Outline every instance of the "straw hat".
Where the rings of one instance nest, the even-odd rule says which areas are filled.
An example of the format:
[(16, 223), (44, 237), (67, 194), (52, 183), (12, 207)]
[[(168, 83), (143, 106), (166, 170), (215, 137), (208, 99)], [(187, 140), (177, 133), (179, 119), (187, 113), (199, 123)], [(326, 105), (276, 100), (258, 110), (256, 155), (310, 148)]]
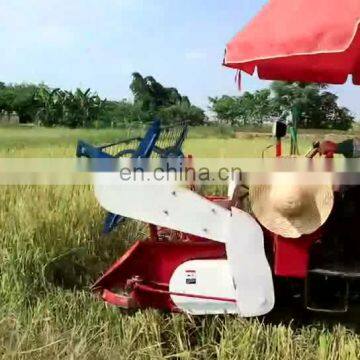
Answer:
[(255, 185), (250, 187), (250, 200), (253, 213), (261, 224), (266, 228), (272, 232), (287, 238), (298, 238), (306, 234), (310, 234), (314, 232), (324, 224), (328, 218), (334, 205), (334, 195), (331, 185), (307, 185), (299, 184), (299, 181), (291, 182), (275, 182), (269, 185)]

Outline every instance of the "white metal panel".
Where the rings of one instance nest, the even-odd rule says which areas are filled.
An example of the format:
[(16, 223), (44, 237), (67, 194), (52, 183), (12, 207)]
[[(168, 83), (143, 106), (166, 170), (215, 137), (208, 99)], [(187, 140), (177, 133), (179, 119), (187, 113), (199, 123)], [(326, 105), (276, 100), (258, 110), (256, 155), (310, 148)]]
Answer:
[[(178, 267), (173, 274), (170, 281), (169, 288), (171, 293), (178, 293), (186, 295), (193, 295), (216, 298), (235, 300), (235, 291), (227, 260), (195, 260), (186, 262)], [(171, 297), (176, 306), (183, 311), (195, 315), (220, 314), (236, 314), (238, 310), (235, 302), (227, 301), (221, 301), (213, 299), (204, 299), (199, 297), (171, 295)]]
[(274, 306), (274, 293), (272, 273), (265, 254), (263, 233), (261, 228), (254, 218), (245, 212), (236, 208), (232, 208), (232, 216), (229, 223), (226, 234), (224, 234), (226, 246), (226, 250), (231, 272), (236, 288), (236, 299), (239, 310), (239, 314), (244, 317), (258, 316), (263, 315), (271, 311)]
[(175, 183), (165, 183), (157, 185), (149, 185), (141, 183), (130, 185), (121, 181), (118, 173), (99, 173), (95, 175), (95, 194), (101, 206), (110, 212), (134, 219), (207, 238), (215, 241), (224, 242), (224, 228), (227, 224), (231, 214), (229, 210), (217, 205), (186, 188), (181, 187)]

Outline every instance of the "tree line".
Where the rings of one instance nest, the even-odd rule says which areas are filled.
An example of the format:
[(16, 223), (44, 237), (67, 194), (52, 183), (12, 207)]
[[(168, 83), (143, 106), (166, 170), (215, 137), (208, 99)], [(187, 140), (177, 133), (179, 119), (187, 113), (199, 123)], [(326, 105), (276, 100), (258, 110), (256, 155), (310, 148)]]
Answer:
[(9, 113), (16, 112), (21, 123), (34, 123), (48, 127), (63, 126), (72, 128), (81, 127), (120, 127), (135, 123), (143, 123), (153, 120), (156, 116), (166, 124), (178, 121), (187, 121), (193, 125), (202, 125), (206, 120), (205, 112), (192, 104), (187, 97), (180, 94), (177, 89), (164, 87), (152, 77), (144, 77), (138, 73), (134, 73), (130, 87), (134, 98), (133, 102), (126, 99), (117, 101), (102, 99), (94, 92), (89, 89), (85, 90), (77, 89), (73, 92), (57, 88), (53, 89), (43, 84), (38, 85), (30, 84), (5, 84), (0, 82), (0, 111)]
[(246, 92), (239, 96), (226, 96), (209, 98), (211, 112), (215, 114), (215, 118), (209, 123), (204, 110), (192, 104), (187, 96), (182, 96), (176, 88), (163, 86), (151, 76), (144, 77), (138, 73), (133, 73), (130, 87), (133, 97), (132, 101), (125, 99), (118, 101), (102, 99), (94, 92), (89, 89), (85, 90), (66, 91), (58, 88), (53, 89), (43, 84), (38, 85), (30, 84), (5, 84), (0, 82), (0, 112), (12, 113), (16, 111), (21, 123), (33, 123), (50, 127), (56, 126), (77, 127), (123, 127), (131, 124), (146, 123), (157, 117), (167, 124), (185, 120), (194, 125), (218, 123), (235, 127), (250, 126), (261, 126), (280, 117), (285, 117), (296, 109), (299, 128), (339, 129), (346, 130), (351, 128), (355, 119), (348, 109), (339, 105), (337, 96), (329, 91), (326, 85), (318, 84), (313, 84), (281, 82), (273, 82), (269, 88), (251, 92)]
[(297, 125), (301, 128), (336, 129), (343, 130), (347, 130), (351, 128), (355, 120), (348, 109), (339, 105), (337, 96), (329, 91), (327, 86), (323, 84), (314, 84), (295, 82), (282, 82), (276, 81), (271, 84), (270, 88), (256, 91), (252, 93), (246, 92), (240, 96), (226, 96), (209, 98), (210, 104), (210, 109), (215, 113), (218, 120), (225, 124), (233, 126), (261, 126), (265, 123), (270, 122), (277, 118), (292, 118), (288, 116), (296, 111)]

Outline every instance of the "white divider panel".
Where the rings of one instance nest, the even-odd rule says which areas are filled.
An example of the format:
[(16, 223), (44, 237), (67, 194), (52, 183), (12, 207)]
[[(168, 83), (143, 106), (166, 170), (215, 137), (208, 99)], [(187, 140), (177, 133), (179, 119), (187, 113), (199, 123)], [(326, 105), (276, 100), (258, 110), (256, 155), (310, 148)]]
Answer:
[(224, 234), (225, 238), (227, 256), (236, 288), (236, 298), (240, 316), (248, 317), (264, 315), (273, 309), (275, 301), (272, 274), (271, 269), (267, 260), (264, 248), (264, 236), (261, 228), (254, 218), (247, 213), (236, 208), (232, 208), (232, 214), (226, 234)]
[(217, 205), (195, 193), (174, 183), (166, 183), (150, 185), (140, 183), (130, 185), (121, 181), (119, 174), (113, 173), (103, 174), (99, 173), (95, 175), (95, 194), (101, 206), (110, 212), (134, 219), (188, 233), (203, 237), (220, 242), (224, 242), (224, 227), (227, 226), (228, 220), (231, 214), (229, 210), (223, 208)]

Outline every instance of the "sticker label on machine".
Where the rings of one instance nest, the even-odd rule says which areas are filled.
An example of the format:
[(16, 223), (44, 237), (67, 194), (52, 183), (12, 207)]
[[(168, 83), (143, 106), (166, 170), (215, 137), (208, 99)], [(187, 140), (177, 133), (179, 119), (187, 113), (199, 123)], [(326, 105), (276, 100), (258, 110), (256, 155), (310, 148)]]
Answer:
[(235, 290), (232, 282), (232, 278), (227, 260), (217, 260), (190, 260), (177, 267), (172, 276), (169, 283), (169, 290), (172, 294), (171, 299), (178, 308), (187, 313), (196, 315), (215, 314), (233, 314), (237, 313), (237, 306), (235, 298)]
[(185, 271), (186, 283), (188, 285), (195, 285), (197, 282), (196, 275), (196, 271), (194, 270), (187, 270)]

